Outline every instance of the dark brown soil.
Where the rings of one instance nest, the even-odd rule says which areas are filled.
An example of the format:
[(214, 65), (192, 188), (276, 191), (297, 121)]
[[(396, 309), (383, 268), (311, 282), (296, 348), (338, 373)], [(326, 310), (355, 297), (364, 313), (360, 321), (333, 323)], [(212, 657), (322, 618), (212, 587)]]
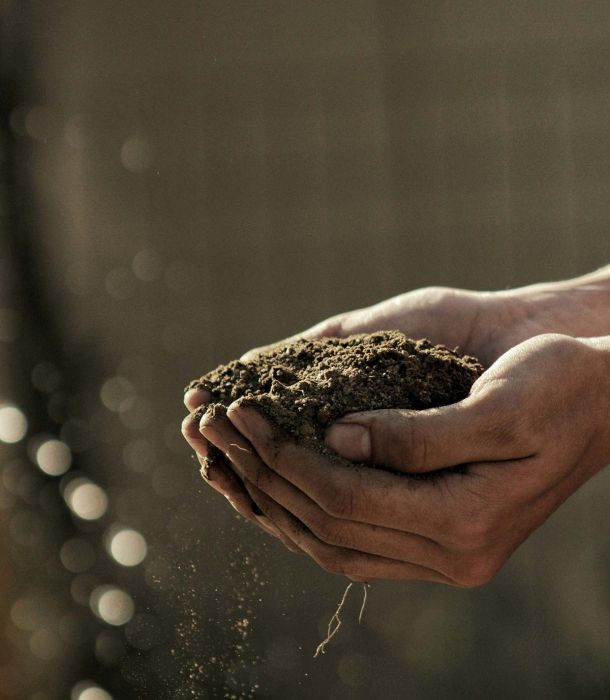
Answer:
[(317, 340), (301, 340), (263, 352), (250, 362), (236, 360), (220, 366), (189, 385), (187, 389), (195, 387), (210, 391), (213, 403), (227, 406), (236, 399), (245, 397), (248, 404), (258, 407), (280, 431), (297, 440), (322, 448), (324, 432), (331, 423), (347, 413), (388, 408), (419, 409), (442, 406), (459, 401), (467, 396), (471, 386), (484, 369), (477, 360), (423, 340), (410, 340), (398, 330), (351, 336), (347, 338), (328, 338)]

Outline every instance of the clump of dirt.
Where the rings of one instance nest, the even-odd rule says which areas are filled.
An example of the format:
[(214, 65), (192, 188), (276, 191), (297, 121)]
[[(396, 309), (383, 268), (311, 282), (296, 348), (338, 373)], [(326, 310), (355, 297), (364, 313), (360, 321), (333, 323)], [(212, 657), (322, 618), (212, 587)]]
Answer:
[(323, 440), (326, 427), (347, 413), (390, 408), (423, 409), (451, 404), (466, 397), (473, 383), (484, 370), (478, 360), (424, 340), (411, 340), (398, 330), (350, 336), (346, 338), (300, 339), (282, 346), (274, 346), (248, 362), (237, 360), (221, 366), (189, 384), (185, 389), (198, 388), (211, 392), (212, 402), (226, 406), (240, 398), (261, 410), (279, 430), (295, 440), (317, 446), (324, 451)]

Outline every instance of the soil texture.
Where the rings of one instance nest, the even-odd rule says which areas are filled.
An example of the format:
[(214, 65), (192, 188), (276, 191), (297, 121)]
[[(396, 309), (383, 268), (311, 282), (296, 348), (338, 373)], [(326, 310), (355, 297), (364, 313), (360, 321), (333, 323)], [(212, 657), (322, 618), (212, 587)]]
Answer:
[(424, 409), (451, 404), (466, 397), (473, 383), (484, 370), (477, 359), (425, 340), (411, 340), (398, 330), (350, 336), (346, 338), (301, 339), (281, 346), (276, 345), (247, 362), (236, 360), (220, 366), (189, 384), (188, 389), (196, 387), (210, 391), (213, 403), (225, 406), (242, 397), (248, 405), (258, 407), (279, 431), (298, 441), (326, 450), (323, 446), (324, 432), (329, 425), (347, 413), (381, 409)]

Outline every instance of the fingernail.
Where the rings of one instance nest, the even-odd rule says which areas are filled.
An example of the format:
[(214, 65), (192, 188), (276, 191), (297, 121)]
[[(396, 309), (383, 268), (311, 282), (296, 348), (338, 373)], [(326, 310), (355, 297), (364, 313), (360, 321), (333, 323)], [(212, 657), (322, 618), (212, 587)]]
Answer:
[(199, 425), (199, 432), (221, 452), (226, 455), (228, 450), (228, 446), (223, 438), (217, 432), (213, 431), (211, 435), (206, 433), (206, 428), (209, 428), (210, 422), (210, 417), (206, 414), (201, 419)]
[(371, 442), (369, 430), (364, 426), (356, 424), (336, 423), (327, 430), (325, 441), (327, 445), (344, 457), (350, 460), (359, 460), (364, 461), (370, 459), (371, 449)]
[(197, 412), (189, 414), (183, 421), (181, 427), (183, 436), (194, 451), (201, 457), (205, 457), (207, 453), (207, 444), (200, 434), (198, 425), (200, 417)]
[(194, 410), (204, 402), (208, 394), (205, 390), (193, 388), (186, 391), (184, 395), (184, 402), (186, 406), (189, 410)]

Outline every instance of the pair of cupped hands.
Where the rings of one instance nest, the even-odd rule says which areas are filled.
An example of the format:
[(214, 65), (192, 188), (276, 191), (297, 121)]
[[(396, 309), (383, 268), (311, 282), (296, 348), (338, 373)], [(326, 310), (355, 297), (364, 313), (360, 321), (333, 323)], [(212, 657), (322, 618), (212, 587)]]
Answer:
[[(595, 337), (575, 337), (586, 327), (588, 311), (577, 295), (535, 287), (512, 291), (483, 293), (445, 288), (423, 288), (366, 308), (334, 316), (297, 336), (312, 338), (397, 329), (414, 338), (425, 337), (479, 358), (488, 369), (475, 382), (468, 397), (456, 404), (422, 411), (384, 410), (345, 415), (328, 429), (325, 442), (341, 456), (362, 464), (351, 467), (279, 436), (259, 411), (234, 402), (225, 414), (195, 412), (211, 400), (208, 392), (192, 389), (184, 397), (190, 412), (183, 424), (183, 434), (203, 465), (211, 443), (222, 453), (202, 471), (211, 487), (222, 493), (241, 515), (280, 540), (292, 551), (309, 555), (323, 568), (356, 581), (378, 579), (418, 579), (470, 587), (490, 581), (522, 541), (548, 518), (566, 498), (610, 461), (608, 423), (610, 413), (608, 352)], [(250, 358), (262, 348), (248, 352), (243, 359)]]

